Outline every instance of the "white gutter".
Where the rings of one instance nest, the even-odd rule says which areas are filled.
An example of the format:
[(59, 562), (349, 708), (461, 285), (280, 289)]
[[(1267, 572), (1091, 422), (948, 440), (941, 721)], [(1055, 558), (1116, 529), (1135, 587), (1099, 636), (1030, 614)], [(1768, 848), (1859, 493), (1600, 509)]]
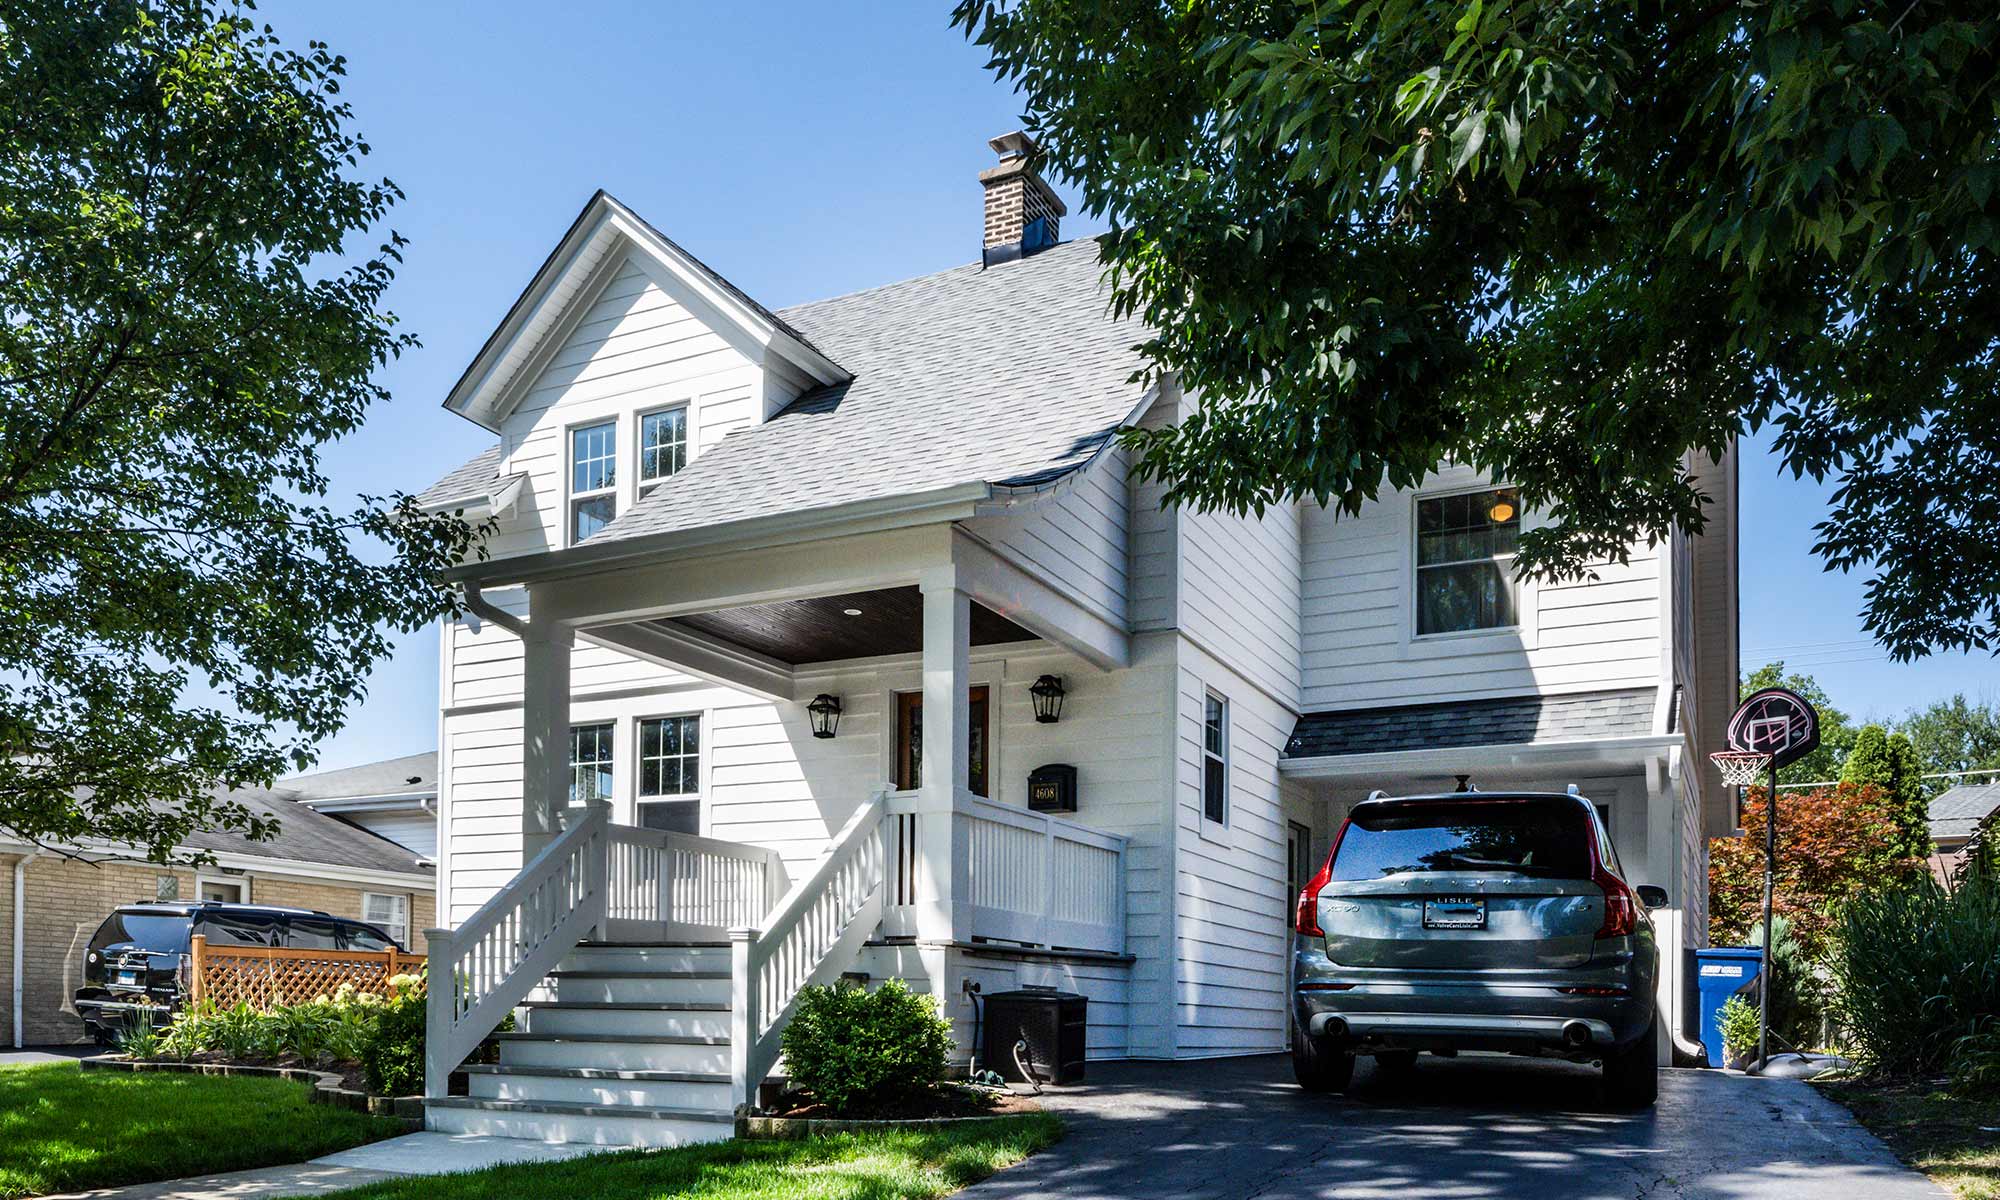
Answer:
[(527, 624), (515, 615), (495, 605), (484, 598), (481, 584), (478, 580), (467, 578), (463, 583), (468, 610), (477, 618), (486, 620), (524, 639), (527, 634)]
[(1682, 736), (1650, 734), (1568, 741), (1430, 748), (1415, 750), (1280, 759), (1280, 774), (1297, 778), (1349, 778), (1399, 774), (1458, 774), (1485, 769), (1526, 769), (1572, 761), (1609, 763), (1657, 758), (1683, 742)]
[(24, 1001), (25, 881), (27, 865), (40, 851), (31, 850), (19, 857), (14, 866), (12, 883), (11, 988), (12, 1044), (15, 1049), (24, 1048)]

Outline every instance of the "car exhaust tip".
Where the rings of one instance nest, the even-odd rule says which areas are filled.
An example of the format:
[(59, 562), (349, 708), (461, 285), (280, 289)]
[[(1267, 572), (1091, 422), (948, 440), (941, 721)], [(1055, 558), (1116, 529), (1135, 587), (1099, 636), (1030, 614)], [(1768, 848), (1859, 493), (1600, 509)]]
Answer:
[(1592, 1039), (1592, 1034), (1588, 1025), (1581, 1020), (1572, 1020), (1565, 1023), (1560, 1033), (1565, 1044), (1573, 1048), (1581, 1048), (1589, 1045)]
[(1332, 1039), (1341, 1039), (1346, 1037), (1348, 1030), (1345, 1020), (1338, 1015), (1322, 1014), (1313, 1021), (1313, 1030), (1317, 1036)]

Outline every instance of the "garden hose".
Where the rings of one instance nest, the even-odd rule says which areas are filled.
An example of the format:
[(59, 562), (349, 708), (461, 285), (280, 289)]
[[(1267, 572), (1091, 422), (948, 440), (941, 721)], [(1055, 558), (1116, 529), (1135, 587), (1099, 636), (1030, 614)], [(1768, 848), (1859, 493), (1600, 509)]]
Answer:
[(1012, 1049), (1012, 1055), (1014, 1064), (1023, 1077), (1033, 1088), (1033, 1094), (1038, 1095), (1042, 1093), (1041, 1081), (1025, 1058), (1030, 1048), (1025, 1038), (1017, 1040)]

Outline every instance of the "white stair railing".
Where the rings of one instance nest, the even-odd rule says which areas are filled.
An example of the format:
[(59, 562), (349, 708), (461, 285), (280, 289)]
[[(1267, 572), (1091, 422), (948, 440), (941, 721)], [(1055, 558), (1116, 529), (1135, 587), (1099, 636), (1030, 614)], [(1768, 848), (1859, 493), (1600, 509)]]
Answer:
[(849, 965), (881, 920), (885, 888), (883, 825), (885, 794), (876, 794), (850, 817), (815, 867), (790, 888), (761, 927), (732, 929), (732, 1100), (738, 1106), (748, 1105), (777, 1060), (781, 1035), (802, 989), (831, 982)]
[(429, 967), (426, 1046), (426, 1096), (445, 1097), (449, 1075), (564, 957), (606, 919), (605, 875), (610, 834), (608, 805), (593, 804), (456, 930), (427, 929)]
[(734, 928), (759, 925), (782, 895), (787, 882), (781, 857), (772, 849), (711, 838), (614, 824), (610, 831), (605, 935), (606, 939), (721, 940)]

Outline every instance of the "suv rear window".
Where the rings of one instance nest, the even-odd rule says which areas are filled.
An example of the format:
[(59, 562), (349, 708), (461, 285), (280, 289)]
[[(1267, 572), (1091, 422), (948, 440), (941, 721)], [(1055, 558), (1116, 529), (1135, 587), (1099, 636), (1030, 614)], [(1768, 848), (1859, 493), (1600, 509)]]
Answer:
[(114, 912), (100, 926), (89, 943), (89, 949), (101, 951), (114, 946), (126, 946), (158, 953), (184, 953), (188, 948), (189, 920), (185, 915), (169, 914)]
[(1499, 872), (1546, 877), (1584, 879), (1591, 875), (1587, 840), (1591, 835), (1581, 803), (1552, 799), (1487, 799), (1472, 801), (1427, 801), (1374, 807), (1356, 813), (1342, 837), (1332, 868), (1333, 881), (1359, 882), (1396, 874), (1452, 871)]

